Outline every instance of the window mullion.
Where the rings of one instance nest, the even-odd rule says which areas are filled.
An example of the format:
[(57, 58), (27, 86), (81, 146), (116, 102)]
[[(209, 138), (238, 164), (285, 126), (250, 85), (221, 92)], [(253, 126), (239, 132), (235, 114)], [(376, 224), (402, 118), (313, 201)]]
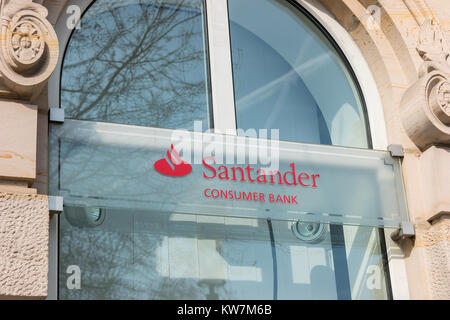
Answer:
[(217, 131), (230, 133), (230, 129), (234, 134), (236, 130), (236, 121), (234, 95), (231, 55), (230, 35), (228, 17), (228, 7), (227, 0), (206, 0), (206, 7), (207, 17), (210, 63), (212, 99), (214, 127)]

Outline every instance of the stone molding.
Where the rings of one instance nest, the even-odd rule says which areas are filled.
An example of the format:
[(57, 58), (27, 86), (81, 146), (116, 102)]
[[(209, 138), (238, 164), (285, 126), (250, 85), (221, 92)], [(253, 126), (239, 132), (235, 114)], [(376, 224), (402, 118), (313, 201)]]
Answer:
[(433, 145), (450, 145), (450, 52), (446, 44), (441, 30), (438, 24), (431, 19), (427, 19), (420, 28), (418, 38), (417, 51), (424, 61), (419, 71), (419, 80), (411, 86), (404, 95), (400, 106), (402, 122), (407, 134), (422, 152)]
[(38, 95), (40, 90), (45, 84), (54, 70), (58, 62), (59, 48), (57, 36), (52, 26), (47, 19), (48, 11), (45, 7), (30, 0), (0, 0), (0, 34), (0, 74), (3, 86), (7, 89), (11, 91), (11, 97), (19, 96), (22, 99), (29, 99)]

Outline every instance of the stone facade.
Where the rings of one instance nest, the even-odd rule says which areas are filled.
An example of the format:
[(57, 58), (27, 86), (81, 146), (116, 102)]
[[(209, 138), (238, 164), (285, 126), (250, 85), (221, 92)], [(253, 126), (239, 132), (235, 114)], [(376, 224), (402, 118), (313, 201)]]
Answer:
[(434, 222), (432, 226), (426, 226), (417, 228), (417, 234), (415, 244), (415, 250), (419, 250), (419, 248), (425, 249), (426, 266), (426, 270), (429, 274), (430, 288), (430, 298), (435, 299), (449, 299), (450, 295), (450, 219), (447, 215)]
[[(450, 299), (450, 183), (450, 42), (450, 0), (304, 0), (314, 5), (323, 6), (349, 33), (363, 54), (374, 76), (383, 105), (389, 144), (401, 144), (405, 151), (403, 170), (410, 217), (415, 226), (416, 238), (403, 240), (401, 244), (407, 267), (410, 296), (414, 299)], [(33, 193), (46, 194), (47, 166), (48, 93), (45, 84), (57, 64), (59, 52), (58, 37), (52, 27), (63, 14), (67, 0), (32, 1), (28, 0), (1, 0), (0, 87), (0, 191), (8, 192), (0, 195), (0, 238), (1, 247), (0, 280), (0, 296), (45, 297), (48, 283), (45, 276), (48, 233), (45, 227), (48, 223), (48, 210), (45, 206), (45, 196), (38, 196)], [(28, 230), (35, 227), (42, 231), (30, 235), (34, 245), (25, 244)], [(6, 232), (4, 226), (17, 232)], [(5, 246), (5, 238), (11, 243)]]
[(0, 297), (7, 298), (45, 298), (47, 294), (48, 280), (48, 243), (49, 215), (48, 200), (46, 196), (31, 194), (0, 193)]
[[(42, 195), (38, 195), (37, 189), (32, 185), (36, 183), (37, 162), (37, 158), (38, 132), (38, 120), (42, 112), (36, 102), (46, 84), (58, 61), (59, 45), (55, 31), (46, 18), (48, 13), (47, 7), (29, 0), (0, 0), (0, 7), (0, 146), (0, 298), (42, 299), (47, 297), (48, 288), (49, 213), (48, 198), (45, 190), (39, 190)], [(40, 148), (39, 153), (47, 153), (46, 148)]]

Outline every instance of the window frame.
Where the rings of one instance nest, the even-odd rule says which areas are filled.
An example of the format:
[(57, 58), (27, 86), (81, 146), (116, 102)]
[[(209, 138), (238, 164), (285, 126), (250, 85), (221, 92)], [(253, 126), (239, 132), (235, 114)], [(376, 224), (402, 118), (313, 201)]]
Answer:
[[(380, 95), (376, 83), (369, 66), (359, 48), (350, 35), (324, 6), (317, 0), (286, 0), (306, 14), (329, 39), (346, 63), (358, 89), (365, 109), (368, 137), (371, 148), (379, 150), (387, 150), (387, 138), (384, 114)], [(207, 34), (207, 53), (209, 57), (209, 79), (210, 83), (213, 127), (216, 132), (231, 134), (236, 134), (236, 119), (230, 35), (227, 0), (205, 0), (205, 14)], [(60, 53), (58, 64), (48, 83), (48, 98), (50, 107), (60, 107), (60, 82), (65, 52), (73, 31), (67, 27), (67, 20), (70, 15), (67, 11), (68, 6), (76, 5), (80, 8), (82, 15), (96, 0), (68, 0), (54, 27), (59, 39)], [(393, 299), (409, 299), (409, 292), (405, 262), (402, 255), (399, 259), (400, 248), (397, 243), (393, 242), (389, 235), (393, 231), (385, 227), (384, 234), (391, 286)], [(59, 219), (58, 215), (52, 215), (50, 220), (49, 237), (49, 276), (48, 299), (58, 299), (58, 255)]]

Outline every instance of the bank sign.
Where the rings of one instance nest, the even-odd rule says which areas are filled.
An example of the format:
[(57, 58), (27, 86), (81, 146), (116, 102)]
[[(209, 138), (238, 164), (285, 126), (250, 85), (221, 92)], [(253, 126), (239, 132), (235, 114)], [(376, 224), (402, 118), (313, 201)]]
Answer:
[[(231, 181), (238, 183), (244, 183), (277, 185), (296, 186), (318, 188), (318, 181), (321, 174), (310, 174), (296, 171), (295, 163), (290, 163), (288, 171), (284, 172), (279, 170), (267, 170), (255, 168), (248, 164), (245, 166), (233, 166), (221, 165), (217, 167), (215, 156), (207, 156), (202, 160), (203, 170), (200, 179), (204, 179), (211, 180), (216, 179), (217, 183), (216, 187), (210, 187), (203, 190), (203, 196), (210, 199), (222, 199), (260, 202), (281, 203), (288, 205), (299, 205), (296, 194), (288, 194), (268, 193), (252, 191), (252, 187), (237, 185), (236, 188), (244, 189), (243, 191), (232, 189), (224, 189), (220, 183)], [(155, 170), (164, 175), (172, 177), (182, 177), (192, 173), (192, 165), (186, 161), (182, 160), (179, 154), (172, 144), (165, 157), (156, 161), (154, 166)]]
[(407, 217), (407, 211), (399, 160), (391, 157), (390, 152), (330, 146), (305, 144), (207, 133), (177, 132), (170, 130), (85, 122), (67, 120), (63, 125), (52, 130), (51, 143), (54, 147), (51, 151), (51, 157), (59, 160), (59, 165), (51, 168), (52, 185), (57, 185), (58, 189), (50, 192), (63, 196), (65, 205), (82, 205), (129, 210), (145, 210), (150, 214), (154, 212), (181, 213), (251, 218), (312, 221), (361, 225), (395, 227)]

